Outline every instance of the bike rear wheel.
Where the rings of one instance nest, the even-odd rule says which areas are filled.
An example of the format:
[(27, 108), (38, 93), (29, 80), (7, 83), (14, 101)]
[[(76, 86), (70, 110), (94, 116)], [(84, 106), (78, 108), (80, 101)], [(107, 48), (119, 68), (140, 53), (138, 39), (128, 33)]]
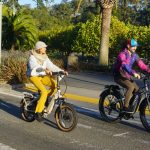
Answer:
[(150, 109), (148, 107), (148, 103), (146, 100), (142, 103), (142, 107), (140, 109), (140, 118), (143, 125), (148, 132), (150, 132)]
[(77, 114), (72, 105), (67, 103), (63, 103), (61, 106), (56, 109), (55, 116), (56, 122), (58, 126), (59, 129), (63, 131), (68, 132), (72, 130), (76, 127), (77, 123)]
[(105, 121), (110, 122), (115, 122), (120, 121), (121, 117), (120, 118), (120, 113), (123, 107), (123, 105), (120, 95), (116, 92), (114, 92), (110, 93), (110, 92), (106, 90), (107, 91), (104, 91), (100, 98), (99, 103), (99, 110), (102, 117)]
[(34, 112), (35, 106), (32, 102), (31, 104), (31, 99), (30, 98), (26, 98), (24, 102), (22, 99), (21, 103), (21, 107), (20, 105), (22, 119), (28, 122), (31, 122), (35, 120), (35, 113)]

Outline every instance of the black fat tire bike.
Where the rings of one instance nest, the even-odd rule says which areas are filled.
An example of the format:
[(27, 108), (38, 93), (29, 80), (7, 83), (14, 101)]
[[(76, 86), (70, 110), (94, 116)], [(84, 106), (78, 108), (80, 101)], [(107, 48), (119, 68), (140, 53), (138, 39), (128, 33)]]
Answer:
[(130, 101), (129, 106), (133, 111), (132, 113), (127, 113), (123, 112), (124, 98), (125, 89), (122, 88), (117, 85), (109, 85), (105, 86), (105, 90), (100, 94), (99, 106), (99, 110), (101, 115), (104, 120), (111, 123), (115, 122), (119, 122), (121, 119), (125, 119), (127, 120), (131, 118), (133, 119), (136, 112), (139, 111), (140, 119), (143, 125), (148, 132), (150, 132), (150, 75), (146, 73), (143, 73), (142, 76), (142, 81), (143, 85), (139, 90), (137, 93), (134, 93)]

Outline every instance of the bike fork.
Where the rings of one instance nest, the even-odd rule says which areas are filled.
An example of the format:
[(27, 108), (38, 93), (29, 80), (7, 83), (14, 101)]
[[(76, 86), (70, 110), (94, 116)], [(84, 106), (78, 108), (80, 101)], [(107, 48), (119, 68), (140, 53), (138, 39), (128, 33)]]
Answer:
[(150, 96), (147, 96), (148, 108), (150, 113)]
[(47, 109), (46, 107), (47, 114), (50, 114), (54, 106), (55, 102), (55, 98), (54, 95), (49, 103)]

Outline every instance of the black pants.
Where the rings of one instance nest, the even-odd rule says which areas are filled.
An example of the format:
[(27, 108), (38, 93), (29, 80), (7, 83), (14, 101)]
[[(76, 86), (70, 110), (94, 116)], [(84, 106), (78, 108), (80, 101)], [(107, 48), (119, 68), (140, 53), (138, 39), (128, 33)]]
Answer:
[(125, 78), (121, 76), (115, 76), (114, 78), (115, 82), (121, 86), (126, 89), (125, 98), (125, 102), (124, 107), (128, 107), (129, 105), (130, 100), (134, 92), (137, 92), (139, 89), (138, 85), (133, 81)]

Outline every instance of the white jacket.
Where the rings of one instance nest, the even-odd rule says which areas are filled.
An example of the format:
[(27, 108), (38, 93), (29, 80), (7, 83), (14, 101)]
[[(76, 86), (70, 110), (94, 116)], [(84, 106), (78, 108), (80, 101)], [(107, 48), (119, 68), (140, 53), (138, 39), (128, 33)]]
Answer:
[(46, 75), (45, 71), (44, 71), (46, 68), (53, 72), (64, 71), (52, 63), (52, 61), (48, 58), (46, 59), (42, 65), (40, 65), (37, 61), (37, 60), (34, 55), (31, 55), (29, 58), (27, 69), (27, 76), (42, 76)]

